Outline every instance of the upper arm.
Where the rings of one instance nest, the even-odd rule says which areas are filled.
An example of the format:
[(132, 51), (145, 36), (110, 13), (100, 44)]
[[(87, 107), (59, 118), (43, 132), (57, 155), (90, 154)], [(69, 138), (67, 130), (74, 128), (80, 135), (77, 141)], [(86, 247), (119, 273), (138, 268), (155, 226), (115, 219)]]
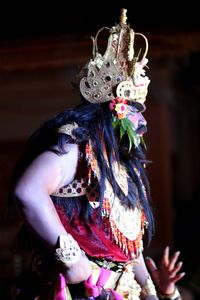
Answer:
[(15, 195), (18, 199), (29, 198), (31, 194), (44, 193), (49, 195), (55, 191), (58, 188), (64, 184), (66, 184), (72, 180), (76, 170), (78, 153), (77, 155), (77, 145), (72, 145), (67, 154), (61, 155), (60, 156), (50, 151), (46, 151), (41, 154), (36, 158), (33, 161), (27, 168), (22, 175), (18, 181), (15, 190)]

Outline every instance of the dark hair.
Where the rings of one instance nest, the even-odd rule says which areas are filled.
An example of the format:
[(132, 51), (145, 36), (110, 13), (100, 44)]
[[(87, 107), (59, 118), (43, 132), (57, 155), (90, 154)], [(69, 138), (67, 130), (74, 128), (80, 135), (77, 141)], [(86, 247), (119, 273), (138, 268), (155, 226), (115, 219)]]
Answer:
[[(101, 175), (99, 184), (100, 190), (100, 208), (102, 204), (105, 187), (105, 178), (107, 178), (111, 184), (116, 195), (118, 195), (121, 201), (124, 206), (134, 208), (138, 203), (138, 195), (145, 212), (149, 224), (148, 231), (149, 240), (151, 239), (154, 228), (153, 216), (151, 207), (149, 183), (143, 165), (146, 160), (143, 147), (134, 148), (128, 153), (127, 139), (125, 138), (120, 141), (118, 136), (116, 135), (112, 126), (112, 117), (108, 103), (98, 104), (93, 104), (86, 102), (74, 108), (63, 112), (46, 121), (39, 129), (35, 131), (28, 141), (23, 157), (18, 163), (14, 177), (13, 186), (20, 175), (33, 159), (45, 150), (50, 149), (53, 145), (57, 145), (56, 153), (59, 155), (65, 154), (64, 145), (68, 143), (86, 144), (90, 139), (97, 160)], [(123, 192), (120, 187), (116, 182), (112, 166), (114, 161), (122, 163), (128, 171), (128, 178), (129, 192), (127, 197)], [(66, 213), (70, 216), (70, 213), (74, 207), (84, 221), (89, 221), (91, 216), (91, 210), (90, 205), (84, 205), (85, 201), (70, 201), (70, 198), (65, 208)], [(70, 136), (65, 134), (59, 133), (57, 129), (61, 126), (75, 121), (79, 126), (73, 132), (74, 139)], [(105, 148), (108, 156), (108, 164), (105, 159), (104, 152)], [(55, 202), (60, 200), (54, 198)], [(140, 176), (137, 175), (139, 171)]]

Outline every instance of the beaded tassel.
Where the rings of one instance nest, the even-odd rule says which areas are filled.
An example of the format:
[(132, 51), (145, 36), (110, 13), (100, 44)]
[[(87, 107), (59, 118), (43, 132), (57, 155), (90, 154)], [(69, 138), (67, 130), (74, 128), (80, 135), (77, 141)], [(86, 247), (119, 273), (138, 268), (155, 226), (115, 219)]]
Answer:
[[(131, 240), (126, 237), (118, 228), (115, 223), (111, 215), (111, 200), (109, 197), (105, 197), (103, 201), (102, 208), (102, 217), (105, 218), (109, 220), (108, 226), (110, 227), (111, 234), (115, 242), (126, 255), (130, 254), (134, 259), (138, 257), (139, 255), (143, 250), (143, 240), (142, 240), (144, 232), (144, 228), (147, 226), (146, 217), (144, 212), (142, 209), (141, 216), (141, 228), (139, 233), (136, 239), (135, 240)], [(97, 175), (99, 170), (98, 169), (97, 160), (96, 162), (90, 141), (86, 146), (86, 158), (88, 165), (88, 184), (92, 183), (91, 182), (91, 180), (92, 172), (95, 176), (99, 177)], [(142, 186), (143, 191), (144, 195), (147, 199), (147, 195), (145, 187), (143, 183), (139, 172), (137, 168), (134, 168), (135, 171)]]

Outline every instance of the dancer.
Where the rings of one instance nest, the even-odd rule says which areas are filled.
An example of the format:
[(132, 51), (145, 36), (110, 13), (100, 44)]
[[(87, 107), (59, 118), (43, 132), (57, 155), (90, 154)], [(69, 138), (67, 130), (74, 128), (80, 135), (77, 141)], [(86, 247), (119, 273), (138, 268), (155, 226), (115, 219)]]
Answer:
[[(63, 112), (44, 123), (30, 138), (25, 152), (15, 172), (12, 191), (14, 202), (21, 215), (24, 225), (21, 230), (22, 240), (29, 243), (32, 254), (32, 261), (29, 269), (16, 284), (17, 288), (14, 299), (54, 300), (77, 299), (127, 299), (136, 300), (140, 299), (153, 300), (158, 299), (156, 289), (146, 266), (143, 256), (143, 239), (150, 241), (154, 231), (154, 220), (151, 207), (150, 190), (145, 168), (148, 162), (145, 156), (146, 146), (143, 136), (147, 129), (147, 123), (142, 114), (144, 110), (149, 80), (145, 73), (147, 62), (148, 41), (143, 34), (135, 33), (127, 23), (126, 10), (122, 9), (119, 24), (109, 29), (108, 45), (104, 56), (98, 52), (97, 42), (101, 29), (93, 39), (93, 56), (83, 69), (78, 78), (82, 104)], [(135, 40), (142, 36), (144, 43), (144, 53), (135, 53)]]

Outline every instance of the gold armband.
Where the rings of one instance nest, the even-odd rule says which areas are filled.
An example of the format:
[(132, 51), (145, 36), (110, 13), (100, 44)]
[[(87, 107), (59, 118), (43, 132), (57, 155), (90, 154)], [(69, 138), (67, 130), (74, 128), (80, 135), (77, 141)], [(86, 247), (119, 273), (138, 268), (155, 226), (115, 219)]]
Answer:
[(141, 299), (145, 299), (144, 298), (151, 295), (152, 296), (157, 296), (157, 293), (153, 282), (150, 276), (151, 275), (149, 275), (146, 280), (145, 283), (145, 285), (141, 287), (141, 291), (140, 295)]
[(70, 267), (70, 265), (76, 263), (79, 259), (82, 252), (78, 244), (70, 234), (65, 234), (67, 235), (63, 235), (59, 236), (59, 248), (56, 249), (55, 252), (56, 250), (55, 256), (57, 260), (62, 262), (66, 267)]
[(73, 130), (78, 128), (78, 124), (74, 122), (72, 123), (70, 123), (63, 125), (59, 128), (58, 129), (58, 133), (63, 133), (68, 135), (72, 137), (71, 138), (75, 139), (76, 138), (73, 133)]

